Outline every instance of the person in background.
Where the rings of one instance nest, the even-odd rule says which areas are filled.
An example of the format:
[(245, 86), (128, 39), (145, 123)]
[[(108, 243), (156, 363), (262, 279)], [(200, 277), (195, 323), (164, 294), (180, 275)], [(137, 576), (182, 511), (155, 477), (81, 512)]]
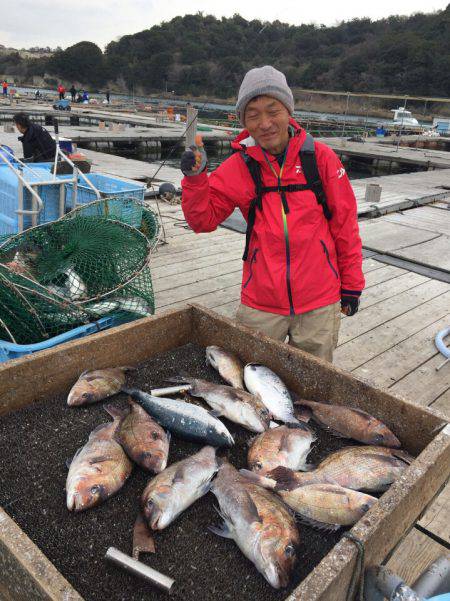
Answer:
[(48, 131), (38, 124), (31, 122), (30, 118), (25, 113), (21, 112), (14, 115), (13, 120), (18, 130), (22, 135), (17, 138), (22, 143), (24, 159), (25, 162), (38, 162), (53, 161), (56, 153), (56, 144)]
[(107, 90), (105, 96), (106, 94), (106, 100), (109, 105), (110, 102), (110, 92), (111, 91)]
[(346, 172), (335, 152), (323, 143), (315, 141), (294, 119), (294, 99), (284, 74), (269, 65), (251, 70), (243, 78), (235, 110), (244, 128), (231, 145), (236, 152), (208, 176), (206, 154), (202, 146), (185, 151), (181, 159), (181, 169), (185, 176), (182, 182), (182, 209), (187, 222), (196, 233), (213, 231), (238, 207), (247, 222), (240, 305), (235, 319), (241, 324), (282, 342), (288, 337), (289, 344), (331, 362), (338, 340), (341, 312), (348, 316), (354, 315), (358, 309), (360, 296), (365, 284), (362, 268), (362, 245), (358, 229), (356, 199)]
[(71, 101), (74, 102), (76, 101), (76, 97), (77, 91), (74, 86), (74, 84), (72, 84), (71, 89), (70, 87), (69, 91), (71, 95)]
[(65, 95), (65, 87), (61, 84), (59, 84), (57, 88), (57, 90), (59, 95), (59, 99), (62, 100), (64, 99)]
[(89, 95), (87, 91), (85, 90), (83, 90), (82, 98), (82, 102), (85, 103), (89, 103)]
[(35, 99), (38, 100), (41, 98), (41, 93), (39, 89), (38, 88), (35, 92)]
[(8, 93), (8, 84), (6, 80), (2, 82), (2, 92), (4, 97), (7, 97)]

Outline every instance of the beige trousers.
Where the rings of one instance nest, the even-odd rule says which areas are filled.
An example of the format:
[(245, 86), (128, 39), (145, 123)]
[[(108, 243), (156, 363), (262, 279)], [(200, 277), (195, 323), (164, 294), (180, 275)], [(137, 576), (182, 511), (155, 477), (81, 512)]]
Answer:
[(337, 345), (340, 325), (340, 302), (313, 310), (309, 312), (292, 316), (281, 315), (258, 310), (241, 304), (236, 312), (236, 322), (258, 331), (283, 343), (288, 336), (288, 343), (293, 346), (330, 362), (333, 360), (333, 352)]

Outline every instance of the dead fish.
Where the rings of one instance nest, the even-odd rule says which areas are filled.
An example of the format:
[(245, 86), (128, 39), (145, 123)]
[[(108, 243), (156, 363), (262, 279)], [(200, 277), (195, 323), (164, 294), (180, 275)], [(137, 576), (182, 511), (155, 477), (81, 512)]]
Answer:
[(86, 306), (86, 310), (92, 311), (98, 315), (103, 315), (111, 312), (115, 310), (119, 307), (119, 303), (116, 301), (103, 301), (95, 303)]
[(141, 498), (141, 506), (143, 514), (150, 528), (154, 530), (162, 530), (170, 524), (188, 507), (209, 491), (211, 480), (218, 468), (214, 446), (205, 446), (197, 453), (168, 467), (149, 482), (144, 491)]
[(297, 423), (298, 421), (295, 417), (293, 403), (288, 389), (279, 377), (271, 370), (267, 367), (256, 363), (248, 363), (244, 369), (244, 380), (247, 388), (253, 395), (258, 395), (274, 417), (274, 419), (289, 423)]
[(217, 415), (225, 417), (231, 421), (241, 425), (253, 432), (263, 432), (268, 428), (271, 416), (265, 405), (261, 402), (259, 398), (241, 389), (224, 385), (220, 385), (201, 379), (182, 376), (175, 381), (187, 382), (191, 386), (188, 392), (193, 396), (203, 398)]
[(134, 369), (130, 367), (115, 367), (83, 372), (74, 385), (68, 395), (67, 402), (68, 406), (76, 406), (95, 403), (113, 395), (119, 392), (125, 383), (125, 372)]
[(413, 459), (405, 452), (384, 447), (366, 446), (362, 447), (354, 446), (341, 449), (333, 453), (320, 463), (316, 469), (307, 473), (295, 472), (284, 467), (278, 468), (266, 474), (266, 478), (276, 480), (275, 491), (285, 490), (309, 484), (326, 483), (336, 484), (346, 488), (371, 492), (383, 492), (404, 472)]
[[(297, 485), (292, 488), (277, 489), (277, 481), (266, 477), (262, 477), (247, 470), (240, 470), (241, 474), (257, 484), (262, 485), (268, 488), (275, 489), (284, 502), (299, 516), (302, 521), (316, 528), (334, 531), (341, 527), (355, 524), (373, 505), (378, 499), (367, 494), (333, 484), (312, 484), (299, 486)], [(276, 471), (281, 472), (282, 468)], [(285, 477), (288, 478), (290, 474)]]
[(67, 278), (65, 282), (65, 286), (68, 292), (68, 295), (71, 300), (77, 300), (83, 298), (87, 292), (87, 288), (85, 284), (81, 278), (72, 268), (68, 268), (65, 272)]
[(79, 511), (96, 506), (117, 492), (123, 485), (131, 473), (133, 464), (128, 458), (121, 446), (114, 438), (120, 423), (120, 418), (115, 418), (113, 422), (102, 424), (92, 431), (86, 444), (77, 451), (70, 465), (66, 483), (67, 507), (69, 511)]
[(202, 407), (183, 401), (161, 397), (154, 397), (140, 390), (122, 388), (124, 392), (130, 395), (151, 415), (157, 420), (160, 425), (183, 438), (213, 445), (217, 447), (234, 445), (234, 441), (226, 426), (214, 415)]
[(206, 362), (219, 372), (220, 376), (233, 387), (244, 389), (243, 372), (244, 367), (242, 361), (233, 353), (218, 346), (213, 345), (206, 347)]
[(304, 407), (307, 407), (306, 411), (321, 426), (331, 433), (340, 436), (354, 439), (365, 444), (385, 446), (395, 448), (399, 448), (402, 444), (387, 426), (379, 420), (362, 410), (348, 407), (316, 402), (302, 399), (295, 402), (296, 407), (299, 407), (301, 415), (296, 412), (296, 416), (304, 421), (308, 421), (308, 415), (305, 416)]
[(292, 469), (306, 471), (314, 467), (307, 464), (306, 460), (311, 448), (312, 443), (316, 440), (316, 436), (309, 427), (302, 423), (296, 424), (282, 425), (268, 430), (254, 438), (249, 449), (247, 458), (248, 464), (250, 469), (262, 475), (279, 466), (284, 466)]
[(144, 317), (147, 316), (152, 315), (152, 310), (143, 298), (137, 297), (121, 298), (117, 297), (116, 299), (110, 299), (118, 302), (119, 308), (130, 313), (133, 313)]
[(112, 405), (105, 406), (106, 411), (112, 416), (120, 418), (120, 425), (115, 438), (123, 448), (130, 459), (148, 471), (159, 473), (166, 468), (168, 459), (170, 436), (141, 406), (128, 398), (128, 408), (121, 409)]
[(234, 540), (242, 552), (256, 567), (273, 588), (287, 587), (296, 559), (296, 548), (299, 543), (299, 534), (293, 517), (287, 508), (277, 496), (249, 481), (238, 473), (236, 469), (227, 461), (223, 460), (217, 476), (212, 485), (211, 490), (218, 500), (221, 516), (224, 522), (221, 528), (210, 528), (214, 533)]

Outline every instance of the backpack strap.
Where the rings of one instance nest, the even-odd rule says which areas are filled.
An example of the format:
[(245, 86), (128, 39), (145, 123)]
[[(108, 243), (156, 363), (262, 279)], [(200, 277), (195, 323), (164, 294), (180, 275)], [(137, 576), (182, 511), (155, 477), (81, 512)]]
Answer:
[(248, 214), (248, 219), (246, 231), (246, 237), (245, 248), (242, 260), (246, 261), (248, 257), (249, 247), (256, 216), (256, 208), (262, 211), (262, 202), (263, 190), (260, 166), (256, 160), (251, 157), (244, 151), (240, 153), (247, 167), (255, 185), (255, 190), (256, 194), (255, 198), (251, 201)]
[(331, 212), (328, 206), (317, 164), (314, 139), (311, 134), (307, 133), (305, 140), (299, 154), (302, 167), (308, 186), (308, 189), (311, 189), (315, 195), (318, 203), (322, 208), (324, 215), (327, 220), (330, 220), (332, 216)]

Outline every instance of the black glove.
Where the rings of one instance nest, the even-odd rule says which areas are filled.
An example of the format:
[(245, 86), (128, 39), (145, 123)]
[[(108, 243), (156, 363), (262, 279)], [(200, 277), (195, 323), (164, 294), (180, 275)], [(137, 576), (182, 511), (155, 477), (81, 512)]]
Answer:
[(352, 316), (356, 314), (358, 310), (359, 306), (361, 292), (357, 291), (343, 290), (341, 292), (341, 312), (348, 316)]
[(182, 154), (181, 159), (180, 168), (184, 175), (189, 176), (197, 175), (205, 170), (207, 163), (207, 156), (203, 146), (199, 147), (193, 145), (187, 150)]

